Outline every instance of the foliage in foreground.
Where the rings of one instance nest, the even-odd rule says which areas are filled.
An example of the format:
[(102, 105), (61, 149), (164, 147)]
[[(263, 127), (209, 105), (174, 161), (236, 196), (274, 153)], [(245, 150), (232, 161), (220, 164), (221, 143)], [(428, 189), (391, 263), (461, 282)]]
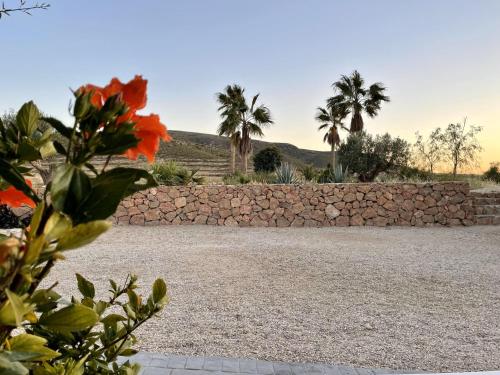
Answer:
[(154, 177), (160, 184), (172, 186), (183, 185), (187, 185), (191, 183), (200, 184), (204, 183), (204, 178), (199, 176), (195, 176), (198, 171), (191, 171), (184, 167), (179, 166), (175, 161), (166, 161), (168, 162), (155, 163), (152, 168), (151, 172)]
[[(76, 90), (73, 111), (75, 119), (73, 128), (69, 128), (54, 118), (42, 119), (68, 141), (64, 145), (52, 139), (52, 131), (41, 132), (37, 125), (40, 119), (39, 111), (32, 102), (24, 104), (13, 122), (4, 125), (0, 120), (0, 203), (16, 207), (25, 204), (35, 208), (29, 226), (21, 229), (21, 234), (0, 238), (0, 373), (49, 375), (94, 373), (99, 374), (137, 374), (138, 367), (127, 362), (118, 365), (116, 357), (134, 354), (134, 330), (161, 310), (167, 302), (165, 281), (155, 280), (150, 297), (144, 299), (136, 293), (136, 276), (130, 276), (121, 286), (110, 280), (110, 296), (106, 299), (97, 299), (93, 284), (77, 273), (78, 288), (82, 296), (64, 300), (57, 292), (57, 283), (46, 287), (42, 283), (56, 262), (64, 260), (64, 253), (92, 242), (112, 225), (106, 219), (114, 213), (118, 204), (125, 196), (158, 184), (149, 173), (140, 169), (128, 168), (96, 169), (92, 162), (95, 156), (125, 155), (134, 160), (140, 153), (153, 160), (161, 139), (169, 140), (168, 132), (156, 115), (142, 116), (136, 113), (146, 105), (146, 81), (139, 76), (126, 85), (114, 78), (106, 88), (88, 85)], [(44, 195), (40, 198), (23, 175), (30, 172), (29, 163), (43, 158), (45, 150), (52, 147), (66, 160), (58, 168)]]

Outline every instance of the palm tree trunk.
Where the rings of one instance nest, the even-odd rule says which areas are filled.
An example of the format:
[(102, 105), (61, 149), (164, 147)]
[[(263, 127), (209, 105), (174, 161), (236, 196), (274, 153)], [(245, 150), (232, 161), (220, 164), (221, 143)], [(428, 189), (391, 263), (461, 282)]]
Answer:
[(335, 147), (335, 143), (332, 143), (331, 147), (332, 159), (332, 169), (335, 169), (336, 165), (336, 156)]
[(244, 171), (245, 175), (248, 173), (248, 160), (249, 154), (245, 153), (243, 156)]
[(235, 174), (236, 170), (236, 149), (235, 145), (231, 142), (230, 144), (231, 160), (231, 173), (234, 174)]

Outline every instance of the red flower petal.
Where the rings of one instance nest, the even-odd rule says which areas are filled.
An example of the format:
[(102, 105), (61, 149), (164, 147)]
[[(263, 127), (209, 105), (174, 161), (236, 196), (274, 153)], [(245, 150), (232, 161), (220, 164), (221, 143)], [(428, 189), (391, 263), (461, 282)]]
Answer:
[[(35, 204), (32, 199), (28, 197), (21, 191), (10, 185), (6, 190), (0, 191), (0, 204), (4, 204), (13, 207), (19, 207), (24, 204), (30, 207), (35, 207)], [(27, 184), (31, 187), (31, 181), (26, 180)]]
[(155, 155), (159, 148), (160, 139), (170, 142), (171, 138), (167, 131), (167, 128), (161, 123), (158, 115), (152, 114), (148, 116), (141, 116), (137, 115), (132, 118), (132, 121), (136, 122), (135, 127), (135, 136), (140, 139), (139, 144), (135, 147), (128, 150), (125, 154), (128, 158), (135, 160), (139, 154), (143, 154), (148, 160), (150, 162), (154, 162)]

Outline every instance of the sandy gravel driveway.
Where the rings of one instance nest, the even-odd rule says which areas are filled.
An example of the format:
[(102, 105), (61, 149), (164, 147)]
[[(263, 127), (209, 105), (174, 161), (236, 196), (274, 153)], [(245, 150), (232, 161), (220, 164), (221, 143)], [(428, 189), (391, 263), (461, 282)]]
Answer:
[(324, 362), (360, 366), (443, 371), (500, 369), (500, 227), (440, 228), (421, 229), (401, 228), (382, 229), (376, 228), (243, 228), (239, 229), (202, 226), (185, 227), (117, 227), (86, 249), (68, 253), (68, 261), (58, 265), (50, 278), (61, 280), (60, 289), (67, 294), (76, 291), (74, 273), (79, 271), (105, 290), (109, 276), (124, 277), (129, 270), (137, 273), (143, 283), (150, 284), (158, 274), (169, 282), (171, 302), (160, 318), (149, 323), (140, 333), (142, 350), (185, 354), (236, 357), (254, 357), (267, 360)]

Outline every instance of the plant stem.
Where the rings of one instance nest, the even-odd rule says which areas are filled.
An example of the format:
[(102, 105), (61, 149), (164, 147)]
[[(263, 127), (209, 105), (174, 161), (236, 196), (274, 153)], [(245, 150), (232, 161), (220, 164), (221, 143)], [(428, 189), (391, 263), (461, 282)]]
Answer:
[(108, 155), (108, 156), (102, 169), (101, 173), (103, 173), (108, 165), (112, 157), (112, 155)]

